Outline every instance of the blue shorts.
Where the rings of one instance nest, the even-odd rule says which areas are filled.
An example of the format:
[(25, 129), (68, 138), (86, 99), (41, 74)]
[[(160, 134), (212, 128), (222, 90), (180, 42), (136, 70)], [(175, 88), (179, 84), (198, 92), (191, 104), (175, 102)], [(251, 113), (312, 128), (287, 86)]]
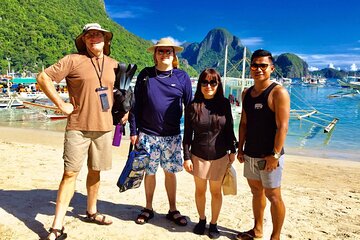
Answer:
[(279, 159), (279, 166), (274, 170), (270, 172), (263, 170), (259, 170), (257, 163), (259, 161), (264, 159), (262, 158), (253, 158), (246, 155), (244, 155), (245, 160), (244, 165), (244, 177), (248, 178), (249, 179), (261, 181), (263, 187), (266, 188), (277, 188), (281, 186), (281, 182), (282, 174), (284, 163), (284, 159), (283, 154)]
[(168, 172), (173, 173), (179, 172), (183, 170), (182, 144), (182, 140), (181, 135), (169, 136), (156, 136), (150, 135), (140, 132), (138, 137), (139, 141), (137, 147), (144, 149), (150, 154), (150, 158), (148, 166), (146, 168), (146, 175), (155, 175), (157, 171), (159, 164), (164, 170)]

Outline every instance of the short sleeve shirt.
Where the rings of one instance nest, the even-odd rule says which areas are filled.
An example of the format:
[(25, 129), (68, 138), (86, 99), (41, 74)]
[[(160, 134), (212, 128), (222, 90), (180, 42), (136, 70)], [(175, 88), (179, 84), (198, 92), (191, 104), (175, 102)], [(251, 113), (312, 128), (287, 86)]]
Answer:
[[(117, 61), (105, 55), (104, 58), (91, 57), (86, 54), (71, 54), (66, 56), (53, 65), (45, 69), (45, 73), (55, 82), (59, 82), (64, 79), (66, 79), (70, 102), (74, 105), (74, 110), (70, 115), (67, 123), (66, 130), (97, 131), (112, 131), (112, 118), (111, 109), (113, 102), (113, 88), (115, 80), (118, 63)], [(100, 86), (99, 76), (101, 75), (102, 86), (108, 88), (107, 93), (110, 109), (104, 112), (101, 107), (100, 97), (96, 91)], [(104, 61), (103, 68), (102, 67), (102, 61)]]

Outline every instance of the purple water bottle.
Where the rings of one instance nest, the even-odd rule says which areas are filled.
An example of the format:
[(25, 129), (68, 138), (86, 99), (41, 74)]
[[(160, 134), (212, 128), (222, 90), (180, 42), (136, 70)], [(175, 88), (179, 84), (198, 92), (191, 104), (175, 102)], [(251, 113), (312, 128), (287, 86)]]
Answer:
[(122, 135), (122, 128), (123, 128), (122, 124), (117, 124), (115, 128), (113, 140), (112, 145), (115, 146), (120, 146)]

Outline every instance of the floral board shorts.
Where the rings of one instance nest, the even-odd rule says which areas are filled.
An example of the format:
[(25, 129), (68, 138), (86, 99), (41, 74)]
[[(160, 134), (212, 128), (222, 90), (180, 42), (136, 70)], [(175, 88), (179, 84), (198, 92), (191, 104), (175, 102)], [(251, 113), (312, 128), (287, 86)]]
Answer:
[(140, 132), (139, 135), (139, 141), (137, 147), (140, 149), (144, 149), (150, 154), (150, 158), (148, 166), (146, 168), (146, 175), (155, 175), (157, 171), (159, 164), (166, 171), (171, 173), (175, 173), (179, 172), (183, 170), (182, 144), (182, 139), (181, 135), (169, 136), (158, 136), (150, 135)]

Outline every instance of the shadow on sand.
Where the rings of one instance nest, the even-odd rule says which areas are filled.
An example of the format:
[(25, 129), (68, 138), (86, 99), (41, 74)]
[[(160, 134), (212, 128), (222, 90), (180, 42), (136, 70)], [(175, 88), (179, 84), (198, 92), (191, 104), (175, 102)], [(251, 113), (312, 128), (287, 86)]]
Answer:
[[(0, 190), (0, 207), (10, 214), (22, 221), (27, 227), (41, 238), (46, 237), (48, 228), (50, 226), (45, 226), (35, 218), (39, 214), (53, 216), (55, 211), (55, 203), (57, 194), (57, 190), (36, 189), (32, 190)], [(108, 201), (98, 200), (98, 205), (99, 212), (124, 221), (134, 221), (137, 215), (143, 207), (137, 205), (113, 203)], [(148, 224), (164, 228), (171, 232), (191, 232), (196, 223), (187, 218), (188, 222), (188, 225), (184, 227), (178, 226), (174, 223), (166, 219), (166, 213), (155, 213), (154, 218), (150, 220)], [(70, 204), (70, 206), (73, 210), (67, 212), (67, 216), (71, 216), (82, 220), (86, 210), (87, 196), (80, 193), (75, 192)], [(219, 230), (221, 231), (221, 235), (232, 239), (236, 233), (234, 230), (219, 226)]]

